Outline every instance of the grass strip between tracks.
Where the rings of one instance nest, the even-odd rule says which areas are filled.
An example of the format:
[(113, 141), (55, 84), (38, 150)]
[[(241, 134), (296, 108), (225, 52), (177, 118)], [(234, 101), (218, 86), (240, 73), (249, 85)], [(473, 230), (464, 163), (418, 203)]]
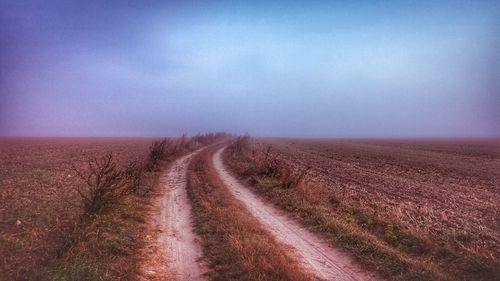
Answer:
[(201, 238), (205, 256), (211, 269), (209, 276), (214, 280), (316, 280), (311, 275), (302, 271), (297, 261), (287, 254), (286, 248), (276, 241), (245, 208), (243, 204), (235, 199), (226, 188), (218, 177), (212, 163), (212, 155), (217, 147), (209, 147), (193, 158), (188, 170), (188, 196), (192, 202), (195, 230)]

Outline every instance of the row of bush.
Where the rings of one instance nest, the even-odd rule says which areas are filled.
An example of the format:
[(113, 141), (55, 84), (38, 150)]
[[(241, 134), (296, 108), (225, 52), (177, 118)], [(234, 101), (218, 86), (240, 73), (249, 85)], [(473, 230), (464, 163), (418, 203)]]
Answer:
[(39, 280), (136, 280), (138, 272), (137, 254), (144, 242), (145, 219), (149, 209), (149, 205), (159, 178), (161, 167), (181, 156), (208, 144), (224, 140), (231, 137), (225, 134), (208, 134), (189, 138), (185, 136), (179, 138), (158, 140), (153, 142), (149, 147), (149, 151), (142, 161), (132, 161), (124, 165), (111, 153), (100, 157), (89, 159), (85, 169), (73, 167), (73, 171), (81, 181), (80, 185), (75, 187), (78, 195), (76, 199), (77, 203), (71, 202), (81, 213), (80, 218), (75, 222), (75, 226), (71, 233), (67, 236), (64, 249), (61, 249), (59, 258), (51, 263), (46, 270), (40, 273)]
[(151, 190), (151, 186), (143, 184), (144, 173), (149, 172), (157, 171), (162, 161), (171, 160), (181, 155), (212, 143), (230, 138), (230, 136), (224, 133), (210, 133), (212, 134), (199, 135), (189, 138), (184, 135), (176, 139), (166, 139), (154, 141), (150, 146), (148, 156), (145, 162), (136, 161), (128, 163), (125, 167), (120, 168), (112, 153), (110, 153), (100, 158), (89, 159), (87, 170), (82, 171), (74, 167), (73, 169), (76, 174), (82, 181), (84, 185), (76, 189), (81, 198), (83, 214), (86, 218), (90, 217), (103, 211), (120, 201), (124, 196), (131, 194), (142, 196), (147, 195)]

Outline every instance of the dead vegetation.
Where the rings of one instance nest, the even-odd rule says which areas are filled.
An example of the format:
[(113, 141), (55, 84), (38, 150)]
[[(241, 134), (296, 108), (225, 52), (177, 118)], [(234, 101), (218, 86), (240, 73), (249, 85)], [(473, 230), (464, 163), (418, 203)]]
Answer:
[(143, 168), (133, 163), (128, 164), (126, 169), (120, 170), (111, 153), (99, 159), (93, 159), (88, 162), (88, 170), (85, 172), (80, 171), (76, 168), (72, 169), (75, 173), (85, 184), (85, 188), (77, 188), (77, 191), (81, 198), (83, 210), (84, 214), (89, 217), (104, 211), (116, 203), (122, 198), (130, 194), (141, 184)]
[[(500, 273), (498, 241), (498, 235), (492, 222), (499, 219), (492, 208), (490, 220), (481, 216), (482, 224), (475, 227), (477, 209), (490, 209), (490, 202), (498, 200), (498, 193), (471, 206), (469, 200), (477, 200), (494, 188), (494, 170), (483, 171), (479, 169), (461, 168), (469, 162), (453, 163), (448, 159), (458, 154), (463, 160), (478, 163), (483, 162), (483, 169), (498, 164), (498, 159), (494, 161), (495, 150), (492, 146), (488, 155), (483, 145), (460, 146), (460, 150), (454, 151), (448, 144), (430, 145), (399, 143), (368, 143), (343, 141), (328, 143), (319, 141), (281, 140), (253, 141), (248, 138), (240, 138), (228, 148), (225, 154), (226, 163), (255, 190), (286, 210), (297, 215), (302, 222), (352, 252), (362, 264), (394, 280), (496, 280)], [(442, 193), (441, 197), (427, 197), (438, 192), (432, 188), (452, 188), (461, 195), (458, 202), (450, 202), (446, 196), (455, 198), (456, 194)], [(425, 193), (415, 192), (414, 186), (423, 186), (431, 188)], [(456, 188), (460, 184), (472, 190)], [(404, 146), (404, 151), (397, 151), (397, 146)], [(470, 154), (477, 158), (469, 160)], [(457, 204), (463, 207), (454, 210)], [(470, 187), (471, 181), (477, 183)], [(451, 205), (442, 205), (448, 201)]]
[[(0, 151), (1, 166), (0, 175), (0, 197), (2, 204), (0, 208), (0, 264), (1, 280), (134, 280), (137, 273), (137, 251), (141, 248), (145, 238), (143, 234), (152, 193), (157, 184), (159, 166), (203, 145), (200, 141), (213, 142), (221, 140), (226, 134), (197, 135), (197, 140), (186, 137), (157, 141), (150, 145), (152, 140), (146, 139), (34, 139), (6, 138), (1, 140)], [(158, 150), (158, 143), (163, 149)]]
[(216, 148), (212, 147), (195, 156), (190, 164), (188, 172), (188, 195), (192, 203), (195, 226), (195, 230), (202, 239), (204, 250), (204, 255), (211, 269), (208, 276), (213, 280), (314, 280), (310, 275), (302, 272), (297, 262), (288, 255), (286, 249), (261, 227), (256, 219), (250, 215), (241, 202), (236, 201), (220, 180), (212, 164), (211, 157)]
[[(73, 166), (81, 170), (87, 168), (87, 159), (94, 158), (112, 151), (117, 156), (115, 160), (121, 168), (127, 163), (146, 156), (151, 139), (65, 139), (33, 138), (2, 138), (0, 142), (0, 202), (2, 202), (0, 209), (0, 271), (2, 280), (33, 280), (37, 274), (43, 275), (43, 268), (53, 266), (55, 258), (63, 256), (73, 240), (73, 233), (77, 227), (77, 222), (83, 213), (76, 188), (81, 182), (72, 170)], [(76, 260), (71, 271), (79, 271)], [(86, 264), (84, 268), (92, 268), (92, 264)]]

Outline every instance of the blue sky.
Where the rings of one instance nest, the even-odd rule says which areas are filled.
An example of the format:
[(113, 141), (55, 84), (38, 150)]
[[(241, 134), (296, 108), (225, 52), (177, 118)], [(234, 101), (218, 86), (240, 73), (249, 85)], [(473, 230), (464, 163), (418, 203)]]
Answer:
[(500, 5), (492, 1), (277, 1), (270, 4), (265, 1), (178, 1), (20, 1), (2, 0), (0, 5), (0, 135), (102, 136), (158, 136), (217, 131), (264, 136), (329, 137), (483, 137), (500, 136)]

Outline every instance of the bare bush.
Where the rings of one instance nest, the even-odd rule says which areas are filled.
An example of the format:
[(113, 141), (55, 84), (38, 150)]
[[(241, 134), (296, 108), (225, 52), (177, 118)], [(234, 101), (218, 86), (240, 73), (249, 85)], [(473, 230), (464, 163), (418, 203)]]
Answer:
[(243, 137), (238, 137), (229, 148), (232, 158), (243, 158), (248, 161), (254, 163), (255, 172), (256, 174), (279, 178), (282, 183), (282, 188), (293, 188), (299, 186), (306, 176), (310, 168), (308, 167), (297, 167), (293, 168), (288, 163), (284, 163), (282, 159), (278, 158), (271, 145), (266, 146), (264, 149), (255, 149), (251, 144), (251, 138), (247, 136)]
[(229, 148), (233, 157), (240, 156), (242, 156), (245, 151), (247, 151), (250, 145), (249, 143), (250, 139), (250, 137), (246, 136), (242, 137), (239, 137), (233, 142)]
[(85, 188), (77, 188), (77, 191), (81, 198), (83, 203), (83, 210), (85, 215), (90, 216), (97, 214), (101, 212), (111, 205), (115, 204), (119, 198), (131, 193), (133, 191), (130, 179), (138, 176), (130, 177), (126, 172), (119, 169), (111, 153), (99, 159), (96, 158), (88, 161), (88, 169), (85, 171), (81, 171), (73, 167), (73, 169), (78, 176), (85, 184)]
[(135, 162), (130, 162), (125, 168), (123, 172), (124, 176), (129, 183), (130, 185), (130, 191), (136, 194), (143, 194), (145, 190), (142, 190), (144, 186), (143, 182), (144, 178), (145, 168), (144, 164), (140, 163), (141, 162), (133, 161)]
[[(164, 139), (160, 141), (154, 141), (150, 147), (150, 149), (148, 158), (147, 169), (150, 171), (154, 170), (159, 164), (161, 160), (165, 159), (166, 155), (167, 143), (167, 139)], [(168, 143), (171, 144), (171, 142)]]
[(146, 171), (152, 171), (157, 169), (162, 161), (171, 158), (173, 158), (206, 145), (212, 144), (218, 142), (229, 140), (231, 135), (224, 133), (211, 133), (207, 134), (199, 135), (193, 137), (189, 137), (185, 135), (175, 139), (164, 139), (160, 141), (154, 141), (150, 147), (150, 150), (146, 167)]

